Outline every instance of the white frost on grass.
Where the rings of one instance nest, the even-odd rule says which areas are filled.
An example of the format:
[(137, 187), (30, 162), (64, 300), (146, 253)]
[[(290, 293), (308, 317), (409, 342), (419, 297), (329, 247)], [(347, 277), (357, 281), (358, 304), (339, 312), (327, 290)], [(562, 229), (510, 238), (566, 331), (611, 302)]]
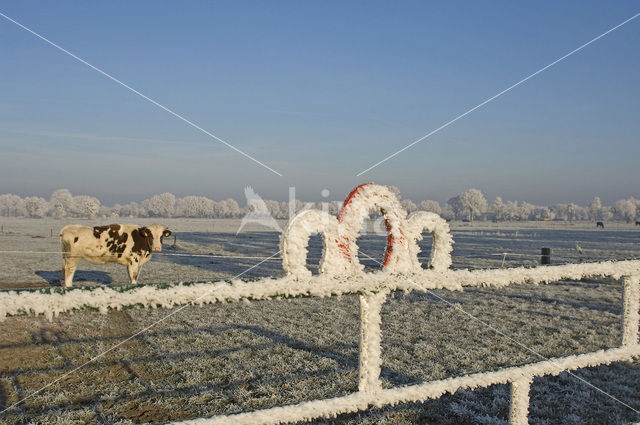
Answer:
[(304, 421), (320, 417), (335, 417), (339, 414), (356, 412), (374, 406), (378, 407), (438, 398), (447, 393), (453, 394), (460, 389), (474, 389), (497, 384), (505, 384), (526, 376), (558, 375), (565, 371), (621, 361), (640, 356), (640, 346), (636, 346), (601, 350), (591, 353), (547, 360), (522, 366), (502, 368), (497, 371), (478, 373), (428, 382), (421, 384), (382, 390), (375, 393), (360, 392), (337, 398), (310, 401), (298, 404), (227, 416), (220, 416), (176, 422), (173, 424), (194, 425), (220, 425), (233, 424), (237, 425), (276, 424)]

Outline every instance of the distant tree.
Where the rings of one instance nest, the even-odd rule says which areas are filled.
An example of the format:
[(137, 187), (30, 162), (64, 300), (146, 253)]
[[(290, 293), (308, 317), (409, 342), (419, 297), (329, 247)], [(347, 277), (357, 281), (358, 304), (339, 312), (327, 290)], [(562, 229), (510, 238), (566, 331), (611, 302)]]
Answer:
[(559, 220), (568, 221), (569, 219), (568, 204), (562, 203), (560, 203), (553, 206), (553, 210), (555, 217), (555, 219)]
[(95, 218), (99, 211), (100, 207), (100, 202), (97, 198), (89, 196), (74, 196), (72, 199), (71, 211), (74, 215), (84, 217), (91, 218)]
[(603, 219), (602, 215), (602, 211), (603, 207), (601, 201), (599, 197), (594, 197), (588, 208), (588, 211), (589, 219), (593, 221), (601, 220)]
[(243, 213), (236, 201), (230, 198), (228, 199), (214, 203), (214, 213), (216, 217), (221, 218), (227, 218), (238, 217)]
[(61, 218), (66, 216), (71, 213), (73, 202), (71, 192), (67, 189), (59, 189), (52, 193), (49, 203), (49, 215), (55, 218)]
[(38, 197), (28, 197), (24, 199), (24, 207), (26, 211), (26, 216), (34, 218), (43, 218), (46, 214), (49, 207), (48, 202), (44, 198)]
[(519, 206), (517, 216), (518, 220), (523, 221), (525, 221), (529, 220), (534, 210), (535, 206), (531, 204), (526, 202), (522, 202)]
[(175, 213), (177, 216), (199, 218), (213, 216), (214, 210), (214, 201), (202, 196), (188, 196), (183, 198), (179, 198), (176, 202)]
[(135, 202), (130, 203), (122, 206), (119, 213), (120, 217), (146, 217), (147, 215), (146, 209), (139, 204)]
[(519, 208), (518, 201), (507, 201), (504, 207), (504, 219), (510, 221), (514, 221), (518, 219), (519, 215)]
[(459, 194), (447, 200), (446, 205), (451, 212), (452, 212), (454, 219), (458, 219), (462, 217), (460, 216), (465, 213), (465, 212), (461, 203)]
[(159, 194), (153, 196), (149, 199), (143, 201), (142, 204), (143, 208), (147, 210), (147, 211), (150, 216), (165, 217), (172, 217), (175, 212), (176, 196), (170, 193), (166, 192), (165, 193)]
[(24, 202), (22, 198), (17, 195), (11, 194), (4, 194), (0, 196), (0, 214), (4, 216), (23, 216), (26, 212)]
[(420, 201), (419, 208), (420, 210), (429, 212), (433, 212), (440, 215), (442, 211), (440, 205), (437, 201), (431, 200), (425, 200), (421, 202)]
[(97, 214), (97, 215), (102, 218), (115, 217), (119, 216), (114, 212), (114, 208), (103, 205), (101, 205)]
[(608, 206), (603, 206), (602, 210), (601, 211), (601, 219), (604, 220), (611, 220), (613, 217), (612, 207)]
[(281, 218), (282, 214), (287, 214), (281, 210), (281, 206), (280, 202), (273, 200), (264, 200), (265, 204), (269, 213), (270, 216), (274, 218)]
[(447, 203), (451, 208), (456, 218), (467, 218), (470, 220), (487, 211), (487, 202), (482, 192), (476, 189), (470, 189), (448, 200)]
[(630, 222), (636, 218), (637, 212), (637, 205), (636, 200), (632, 197), (625, 199), (616, 201), (612, 206), (611, 210), (615, 218), (623, 220)]
[(505, 220), (505, 205), (501, 197), (497, 196), (494, 201), (491, 205), (489, 209), (490, 214), (494, 217), (495, 220), (500, 221)]
[(441, 217), (445, 219), (450, 221), (455, 219), (455, 214), (448, 202), (447, 202), (441, 212)]
[(543, 220), (552, 218), (551, 211), (549, 207), (543, 206), (536, 206), (533, 210), (531, 217), (534, 220)]
[(573, 221), (586, 219), (588, 216), (587, 210), (574, 203), (561, 203), (556, 205), (553, 209), (556, 219), (560, 219), (566, 221), (572, 222)]
[(401, 201), (401, 206), (409, 213), (411, 213), (418, 210), (418, 206), (412, 201), (408, 199), (406, 199)]
[(116, 203), (111, 209), (110, 215), (116, 217), (117, 217), (121, 215), (122, 207), (120, 204)]

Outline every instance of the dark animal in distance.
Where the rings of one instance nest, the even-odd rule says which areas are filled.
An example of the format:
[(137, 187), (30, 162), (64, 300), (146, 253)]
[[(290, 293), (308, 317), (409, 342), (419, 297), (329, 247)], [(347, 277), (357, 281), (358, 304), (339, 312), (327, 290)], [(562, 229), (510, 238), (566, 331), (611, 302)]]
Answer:
[(597, 228), (604, 228), (604, 223), (602, 221), (598, 221), (596, 224)]
[(161, 252), (163, 237), (169, 237), (171, 233), (166, 226), (160, 225), (141, 226), (130, 224), (112, 224), (104, 226), (96, 226), (92, 228), (80, 225), (69, 225), (64, 227), (60, 233), (63, 255), (63, 264), (62, 271), (64, 279), (63, 286), (72, 286), (72, 281), (79, 260), (83, 259), (94, 264), (117, 263), (127, 266), (131, 285), (136, 283), (140, 268), (145, 263), (151, 258), (152, 252)]

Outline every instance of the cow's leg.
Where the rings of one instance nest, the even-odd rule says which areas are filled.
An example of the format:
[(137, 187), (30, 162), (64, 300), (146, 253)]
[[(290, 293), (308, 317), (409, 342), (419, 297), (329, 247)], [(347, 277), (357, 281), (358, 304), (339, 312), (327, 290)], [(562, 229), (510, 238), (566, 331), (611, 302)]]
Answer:
[(64, 280), (63, 286), (68, 287), (72, 286), (72, 282), (74, 274), (76, 270), (79, 259), (71, 256), (64, 256), (63, 259), (63, 263), (62, 272)]
[(128, 271), (131, 285), (132, 284), (136, 284), (139, 272), (140, 267), (138, 263), (132, 263), (128, 265)]

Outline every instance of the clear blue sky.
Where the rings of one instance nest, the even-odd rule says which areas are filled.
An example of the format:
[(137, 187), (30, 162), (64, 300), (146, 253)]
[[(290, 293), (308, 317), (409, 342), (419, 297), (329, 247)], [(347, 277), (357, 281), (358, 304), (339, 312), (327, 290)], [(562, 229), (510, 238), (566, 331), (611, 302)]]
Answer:
[(56, 188), (68, 188), (75, 194), (95, 195), (106, 203), (135, 201), (166, 190), (180, 196), (197, 194), (216, 199), (231, 197), (241, 200), (243, 186), (252, 185), (264, 198), (286, 199), (288, 186), (296, 186), (300, 199), (319, 200), (322, 188), (330, 189), (332, 199), (342, 199), (353, 186), (368, 181), (399, 186), (405, 198), (444, 200), (472, 186), (483, 191), (491, 201), (495, 196), (544, 204), (574, 201), (582, 204), (599, 195), (605, 203), (628, 196), (640, 197), (640, 17), (428, 139), (360, 177), (355, 174), (640, 11), (638, 1), (508, 2), (226, 2), (72, 2), (4, 1), (0, 11), (177, 112), (284, 174), (281, 178), (219, 143), (0, 17), (0, 193), (47, 196)]

